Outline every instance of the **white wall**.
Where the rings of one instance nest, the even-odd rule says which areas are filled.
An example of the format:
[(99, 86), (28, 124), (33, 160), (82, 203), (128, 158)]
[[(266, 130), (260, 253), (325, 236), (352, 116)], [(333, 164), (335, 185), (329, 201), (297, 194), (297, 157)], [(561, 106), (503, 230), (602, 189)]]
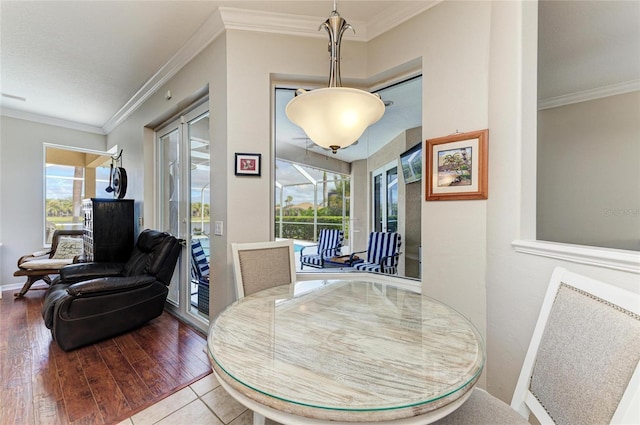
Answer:
[(25, 279), (13, 277), (18, 257), (43, 249), (44, 209), (44, 143), (103, 151), (107, 148), (105, 136), (3, 116), (0, 116), (0, 149), (2, 153), (0, 161), (0, 240), (2, 247), (0, 286), (24, 283)]
[(640, 91), (628, 93), (541, 110), (538, 114), (538, 140), (537, 233), (540, 240), (561, 242), (640, 251), (640, 165)]
[[(459, 132), (489, 128), (489, 199), (485, 201), (422, 202), (423, 291), (448, 303), (470, 318), (486, 337), (488, 361), (485, 374), (488, 391), (509, 402), (551, 272), (558, 265), (640, 292), (639, 275), (519, 253), (512, 246), (513, 240), (535, 237), (536, 158), (536, 2), (474, 2), (444, 2), (365, 45), (351, 42), (343, 44), (343, 77), (360, 78), (371, 77), (420, 57), (423, 64), (423, 139)], [(224, 220), (226, 234), (212, 239), (213, 257), (212, 315), (217, 313), (234, 298), (229, 242), (270, 239), (271, 226), (272, 159), (271, 148), (271, 78), (276, 74), (326, 77), (326, 40), (236, 31), (229, 31), (204, 51), (137, 111), (128, 121), (109, 135), (109, 147), (116, 143), (125, 147), (125, 167), (134, 177), (131, 196), (144, 196), (145, 225), (152, 225), (154, 190), (153, 133), (143, 127), (179, 108), (179, 104), (208, 83), (212, 116), (210, 135), (215, 153), (212, 168), (212, 220)], [(42, 189), (42, 175), (31, 176), (34, 168), (40, 167), (42, 151), (40, 136), (22, 148), (24, 134), (32, 130), (13, 127), (11, 146), (2, 127), (1, 240), (6, 244), (17, 241), (24, 245), (25, 229), (42, 225), (41, 214), (11, 209), (16, 205), (41, 209), (42, 195), (30, 193)], [(233, 174), (233, 152), (263, 153), (263, 174), (261, 178), (236, 178)], [(71, 134), (66, 130), (55, 139), (71, 143), (102, 144), (99, 136)], [(171, 88), (174, 98), (167, 102), (161, 94)], [(43, 131), (30, 122), (39, 136), (56, 131)], [(14, 260), (15, 255), (3, 250), (3, 258)], [(39, 242), (40, 228), (31, 242)]]
[(489, 95), (489, 198), (487, 208), (487, 357), (487, 387), (490, 392), (506, 401), (510, 400), (553, 267), (563, 266), (576, 272), (607, 281), (624, 288), (640, 292), (640, 280), (637, 274), (623, 272), (515, 252), (511, 244), (515, 240), (535, 237), (536, 157), (536, 112), (537, 4), (533, 2), (494, 2), (492, 7), (491, 28)]
[[(452, 134), (457, 130), (464, 132), (488, 128), (488, 80), (490, 20), (491, 4), (487, 2), (444, 2), (370, 42), (368, 47), (369, 73), (375, 75), (389, 68), (422, 57), (423, 100), (422, 137), (426, 139)], [(471, 319), (482, 335), (486, 335), (485, 280), (486, 254), (486, 218), (487, 201), (464, 201), (422, 202), (422, 291), (450, 305)]]

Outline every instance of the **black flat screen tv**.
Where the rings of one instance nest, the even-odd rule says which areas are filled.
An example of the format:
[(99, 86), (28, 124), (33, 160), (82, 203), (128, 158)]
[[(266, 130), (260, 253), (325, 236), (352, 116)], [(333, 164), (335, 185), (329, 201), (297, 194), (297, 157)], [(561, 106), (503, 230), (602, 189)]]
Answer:
[(406, 184), (421, 180), (422, 176), (422, 143), (419, 143), (400, 155), (400, 161), (404, 179)]

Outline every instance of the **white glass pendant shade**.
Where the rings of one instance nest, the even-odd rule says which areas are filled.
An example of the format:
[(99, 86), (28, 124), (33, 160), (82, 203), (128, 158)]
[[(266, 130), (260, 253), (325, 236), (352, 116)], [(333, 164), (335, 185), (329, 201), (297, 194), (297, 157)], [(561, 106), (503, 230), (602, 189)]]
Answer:
[(294, 123), (302, 128), (310, 139), (315, 143), (334, 152), (340, 148), (344, 148), (354, 143), (363, 133), (368, 126), (376, 122), (383, 116), (385, 109), (384, 103), (378, 96), (362, 90), (344, 87), (327, 87), (304, 92), (294, 97), (288, 104), (286, 108), (286, 115)]

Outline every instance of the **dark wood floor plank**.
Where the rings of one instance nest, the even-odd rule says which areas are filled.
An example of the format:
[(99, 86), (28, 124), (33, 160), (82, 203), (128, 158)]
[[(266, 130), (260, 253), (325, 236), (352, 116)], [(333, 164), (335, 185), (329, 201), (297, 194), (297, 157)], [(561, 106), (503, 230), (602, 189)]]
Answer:
[(155, 396), (159, 396), (176, 388), (176, 382), (168, 375), (164, 372), (164, 368), (148, 356), (147, 354), (138, 343), (135, 337), (136, 333), (130, 333), (123, 336), (117, 340), (117, 344), (120, 348), (123, 355), (134, 368)]
[[(164, 346), (163, 350), (155, 354), (161, 354), (163, 360), (169, 362), (177, 369), (184, 372), (189, 373), (192, 378), (200, 375), (210, 369), (208, 361), (204, 363), (201, 358), (201, 354), (197, 354), (198, 349), (203, 354), (204, 343), (195, 350), (191, 343), (185, 341), (179, 337), (180, 323), (173, 323), (169, 332), (165, 334), (161, 330), (170, 327), (160, 321), (155, 321), (140, 331), (147, 337), (156, 339), (159, 345)], [(158, 335), (165, 335), (161, 340), (157, 340)]]
[(33, 392), (33, 407), (35, 419), (35, 423), (40, 425), (59, 424), (63, 424), (67, 423), (67, 414), (58, 380), (55, 372), (55, 366), (49, 370), (43, 370), (33, 376), (32, 384)]
[(89, 346), (78, 351), (78, 356), (88, 382), (95, 400), (106, 423), (109, 423), (132, 409), (126, 400), (125, 397), (96, 346)]
[(13, 387), (11, 388), (2, 388), (0, 394), (2, 413), (2, 425), (17, 424), (34, 424), (33, 410), (28, 407), (31, 402), (30, 396), (24, 387)]
[(142, 405), (149, 402), (155, 398), (154, 395), (146, 384), (125, 358), (122, 355), (118, 347), (114, 346), (103, 349), (100, 349), (100, 353), (105, 363), (111, 372), (117, 384), (131, 409), (137, 409)]
[(0, 425), (57, 425), (98, 425), (111, 424), (126, 418), (210, 372), (208, 360), (202, 356), (206, 341), (204, 336), (166, 313), (138, 330), (66, 353), (58, 347), (42, 320), (41, 311), (45, 291), (29, 291), (22, 299), (13, 298), (13, 292), (5, 291), (0, 302), (0, 377), (2, 381), (0, 389), (2, 414)]
[(54, 356), (57, 372), (58, 379), (62, 390), (63, 398), (69, 422), (74, 422), (86, 416), (94, 416), (99, 411), (79, 360), (77, 356), (76, 352), (66, 353), (61, 350), (54, 350)]

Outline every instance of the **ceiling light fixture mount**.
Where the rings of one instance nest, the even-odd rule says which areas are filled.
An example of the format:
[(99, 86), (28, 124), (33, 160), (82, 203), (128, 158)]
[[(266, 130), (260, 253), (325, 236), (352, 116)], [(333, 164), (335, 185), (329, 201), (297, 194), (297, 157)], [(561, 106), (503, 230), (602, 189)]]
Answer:
[(340, 63), (340, 48), (342, 36), (346, 30), (354, 28), (338, 14), (335, 1), (333, 10), (329, 18), (318, 28), (324, 28), (329, 36), (330, 70), (328, 87), (309, 91), (302, 89), (298, 89), (295, 96), (286, 107), (286, 115), (292, 122), (301, 127), (313, 142), (336, 153), (338, 149), (347, 147), (355, 142), (370, 125), (378, 121), (384, 113), (385, 106), (379, 95), (373, 94), (366, 91), (341, 86)]

